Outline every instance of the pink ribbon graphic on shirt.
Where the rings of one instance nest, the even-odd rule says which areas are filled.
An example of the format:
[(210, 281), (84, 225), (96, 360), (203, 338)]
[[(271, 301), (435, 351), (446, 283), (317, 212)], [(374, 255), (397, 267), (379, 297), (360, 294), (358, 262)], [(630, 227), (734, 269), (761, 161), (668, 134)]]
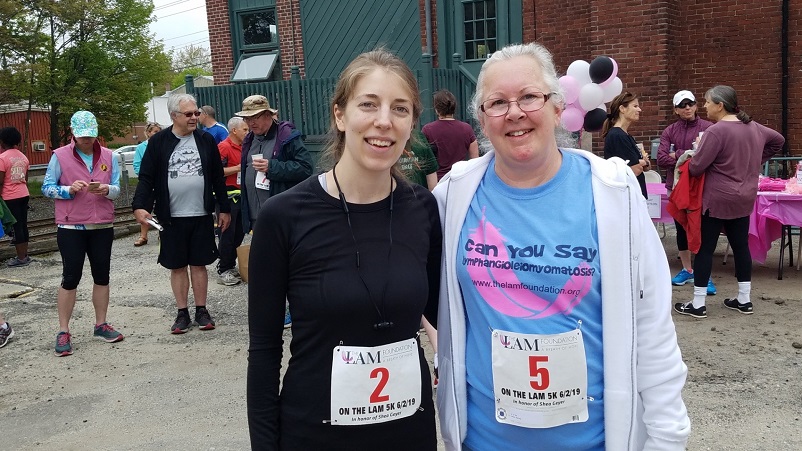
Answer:
[[(583, 299), (590, 289), (592, 279), (592, 275), (571, 275), (554, 301), (545, 300), (528, 289), (505, 289), (504, 285), (520, 285), (521, 281), (512, 269), (467, 265), (467, 271), (473, 281), (490, 280), (490, 284), (475, 284), (478, 293), (492, 308), (505, 315), (518, 318), (539, 319), (560, 313), (567, 314)], [(477, 242), (497, 244), (499, 261), (509, 261), (510, 257), (504, 244), (504, 239), (500, 231), (483, 216), (477, 229), (470, 234), (470, 238)], [(487, 258), (487, 256), (473, 249), (467, 253), (473, 257)], [(579, 264), (579, 269), (586, 269), (591, 267), (584, 261)], [(581, 274), (588, 274), (588, 271), (580, 271)]]

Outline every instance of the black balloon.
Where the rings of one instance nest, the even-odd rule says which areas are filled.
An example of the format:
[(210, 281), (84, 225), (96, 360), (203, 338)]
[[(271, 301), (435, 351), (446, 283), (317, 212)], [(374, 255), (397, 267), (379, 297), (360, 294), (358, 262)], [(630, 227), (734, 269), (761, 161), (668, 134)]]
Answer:
[(594, 83), (600, 84), (609, 79), (613, 73), (614, 69), (613, 61), (608, 56), (598, 56), (590, 63), (589, 70), (589, 76)]
[(607, 119), (607, 112), (605, 109), (597, 108), (586, 113), (584, 120), (583, 127), (586, 131), (591, 132), (595, 132), (601, 130), (605, 120)]

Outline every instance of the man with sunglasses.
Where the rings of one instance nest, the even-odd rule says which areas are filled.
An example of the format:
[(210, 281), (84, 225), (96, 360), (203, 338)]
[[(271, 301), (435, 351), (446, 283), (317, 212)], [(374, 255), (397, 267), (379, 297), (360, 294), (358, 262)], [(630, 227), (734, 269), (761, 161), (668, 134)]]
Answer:
[(194, 96), (187, 94), (175, 94), (168, 99), (167, 106), (173, 125), (156, 134), (150, 138), (140, 166), (139, 180), (132, 205), (137, 221), (143, 224), (152, 219), (151, 212), (155, 214), (163, 229), (160, 233), (161, 244), (158, 263), (171, 270), (170, 279), (178, 310), (177, 318), (171, 329), (172, 334), (184, 334), (192, 325), (188, 309), (188, 296), (191, 283), (195, 304), (195, 322), (201, 330), (215, 329), (215, 324), (206, 307), (207, 301), (208, 275), (205, 267), (219, 258), (215, 241), (213, 212), (219, 208), (218, 225), (224, 232), (230, 224), (230, 207), (227, 195), (222, 162), (216, 141), (211, 134), (197, 129), (200, 113)]
[[(692, 149), (694, 143), (702, 132), (713, 124), (708, 121), (700, 118), (697, 114), (697, 103), (693, 94), (687, 90), (681, 90), (674, 95), (673, 99), (674, 113), (678, 116), (678, 120), (669, 126), (662, 132), (658, 149), (657, 161), (658, 165), (666, 170), (665, 184), (669, 194), (673, 190), (675, 166), (683, 153)], [(680, 259), (683, 267), (680, 271), (672, 280), (673, 285), (681, 285), (694, 282), (693, 267), (686, 232), (680, 224), (675, 221), (677, 234), (676, 238)], [(717, 291), (712, 279), (708, 281), (707, 290), (707, 295), (715, 295)]]

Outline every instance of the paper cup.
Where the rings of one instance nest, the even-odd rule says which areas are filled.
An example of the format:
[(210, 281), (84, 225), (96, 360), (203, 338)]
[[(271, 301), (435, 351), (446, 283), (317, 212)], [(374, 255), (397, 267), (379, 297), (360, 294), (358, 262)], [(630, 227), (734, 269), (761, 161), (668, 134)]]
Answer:
[(253, 154), (252, 156), (252, 160), (261, 159), (263, 159), (263, 154), (259, 153), (260, 154)]

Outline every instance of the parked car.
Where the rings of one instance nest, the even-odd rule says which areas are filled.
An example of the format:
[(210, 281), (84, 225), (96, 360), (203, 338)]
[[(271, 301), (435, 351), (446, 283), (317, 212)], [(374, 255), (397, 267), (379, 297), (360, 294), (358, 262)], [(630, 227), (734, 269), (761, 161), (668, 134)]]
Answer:
[(129, 178), (134, 178), (138, 175), (134, 172), (133, 165), (133, 161), (136, 148), (136, 145), (126, 145), (112, 151), (117, 158), (120, 165), (121, 172), (127, 170)]

